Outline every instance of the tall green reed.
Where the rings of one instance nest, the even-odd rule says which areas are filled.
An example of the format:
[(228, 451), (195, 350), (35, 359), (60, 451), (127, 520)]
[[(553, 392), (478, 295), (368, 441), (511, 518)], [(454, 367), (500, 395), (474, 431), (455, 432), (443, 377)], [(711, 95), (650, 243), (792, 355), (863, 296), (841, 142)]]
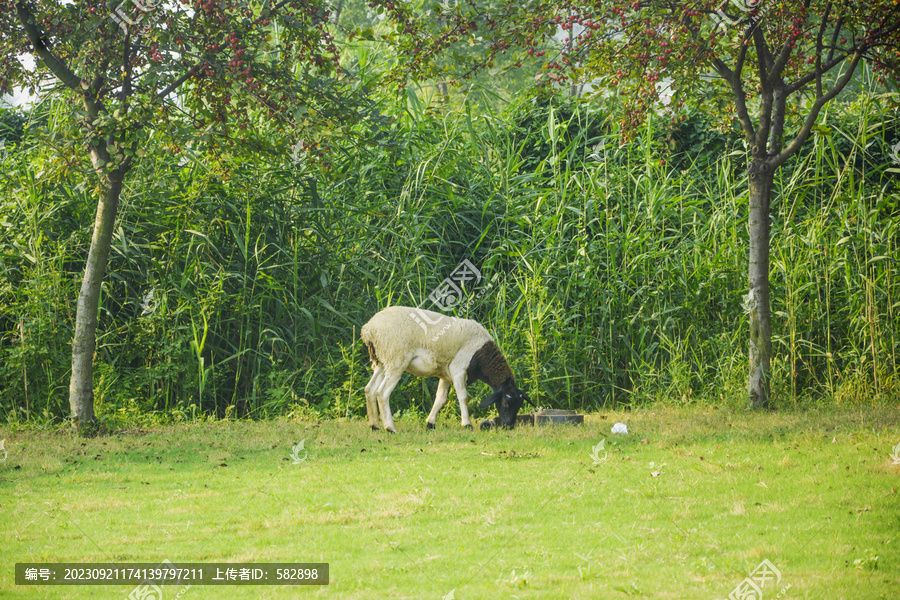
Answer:
[[(671, 134), (652, 121), (634, 142), (620, 145), (614, 110), (567, 103), (523, 102), (503, 108), (497, 97), (475, 91), (457, 107), (423, 93), (381, 105), (381, 134), (332, 157), (328, 165), (263, 154), (253, 163), (211, 148), (197, 147), (181, 161), (156, 138), (126, 191), (104, 290), (96, 383), (99, 412), (108, 418), (233, 416), (260, 418), (287, 412), (342, 417), (365, 414), (361, 390), (368, 376), (367, 357), (357, 339), (360, 325), (388, 303), (432, 308), (427, 296), (465, 258), (485, 275), (455, 312), (481, 321), (493, 334), (531, 395), (545, 405), (584, 409), (656, 402), (742, 404), (746, 357), (746, 318), (740, 306), (746, 285), (746, 152), (737, 139), (724, 137), (707, 147), (694, 142), (678, 155), (667, 138), (708, 139), (691, 131)], [(873, 97), (829, 112), (819, 133), (800, 157), (779, 175), (773, 212), (774, 388), (783, 405), (822, 401), (887, 402), (897, 398), (898, 200), (888, 151), (878, 155), (896, 129), (895, 118)], [(44, 169), (48, 149), (33, 146), (15, 154), (7, 171), (12, 191), (4, 196), (0, 259), (6, 276), (0, 289), (0, 368), (7, 383), (0, 392), (0, 408), (7, 419), (64, 417), (72, 300), (86, 244), (87, 196), (77, 174)], [(428, 411), (436, 384), (408, 378), (392, 398), (398, 410)]]

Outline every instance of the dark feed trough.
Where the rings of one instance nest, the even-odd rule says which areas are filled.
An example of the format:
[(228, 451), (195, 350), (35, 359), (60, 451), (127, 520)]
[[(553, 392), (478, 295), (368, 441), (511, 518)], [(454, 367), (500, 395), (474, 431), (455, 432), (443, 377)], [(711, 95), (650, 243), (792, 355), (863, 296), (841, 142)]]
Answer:
[(572, 410), (544, 409), (539, 411), (534, 415), (535, 425), (557, 425), (566, 424), (570, 425), (579, 424), (583, 424), (584, 420), (584, 415)]

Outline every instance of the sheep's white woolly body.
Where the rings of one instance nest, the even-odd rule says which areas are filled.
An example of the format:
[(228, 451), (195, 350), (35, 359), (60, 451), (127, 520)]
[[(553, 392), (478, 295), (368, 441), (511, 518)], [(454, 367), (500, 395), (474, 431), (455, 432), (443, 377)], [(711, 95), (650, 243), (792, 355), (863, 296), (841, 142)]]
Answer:
[[(435, 424), (437, 414), (448, 399), (450, 384), (454, 385), (460, 405), (462, 425), (471, 426), (467, 405), (467, 371), (475, 353), (487, 346), (495, 348), (492, 338), (482, 326), (475, 321), (457, 318), (430, 311), (408, 307), (389, 307), (374, 315), (361, 330), (361, 338), (369, 349), (375, 371), (366, 388), (368, 418), (371, 426), (376, 428), (379, 408), (384, 428), (395, 431), (388, 398), (405, 371), (420, 377), (439, 377), (440, 381), (434, 405), (427, 421), (430, 428)], [(512, 374), (501, 354), (502, 370), (495, 378), (512, 379)]]
[(377, 362), (385, 365), (408, 364), (407, 371), (414, 375), (422, 377), (450, 377), (449, 367), (454, 359), (465, 362), (465, 368), (476, 351), (493, 339), (481, 325), (474, 321), (452, 317), (426, 310), (402, 307), (390, 307), (376, 314), (361, 330), (361, 337), (366, 344), (372, 344), (376, 352)]

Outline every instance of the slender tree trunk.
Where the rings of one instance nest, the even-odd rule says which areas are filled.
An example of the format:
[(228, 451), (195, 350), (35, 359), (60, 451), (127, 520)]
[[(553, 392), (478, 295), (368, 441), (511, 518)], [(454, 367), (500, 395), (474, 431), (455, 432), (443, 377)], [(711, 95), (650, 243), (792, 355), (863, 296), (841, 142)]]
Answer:
[(95, 350), (101, 285), (107, 266), (111, 242), (124, 173), (114, 171), (101, 180), (101, 194), (98, 202), (92, 238), (82, 284), (77, 303), (75, 329), (72, 347), (72, 368), (69, 400), (72, 415), (78, 419), (78, 425), (82, 426), (94, 422), (93, 359)]
[(769, 217), (770, 197), (774, 176), (774, 170), (764, 159), (753, 159), (750, 169), (749, 212), (749, 292), (746, 301), (746, 308), (749, 313), (750, 336), (749, 347), (749, 375), (748, 390), (750, 403), (754, 409), (768, 408), (769, 404), (769, 377), (772, 351), (771, 340), (771, 317), (769, 283), (769, 264), (770, 232)]

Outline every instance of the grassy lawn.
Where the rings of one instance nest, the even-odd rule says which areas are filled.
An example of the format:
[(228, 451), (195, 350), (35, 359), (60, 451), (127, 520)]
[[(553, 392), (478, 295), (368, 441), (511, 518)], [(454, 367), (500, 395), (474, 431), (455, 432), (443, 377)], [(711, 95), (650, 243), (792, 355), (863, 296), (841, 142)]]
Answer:
[[(900, 441), (900, 412), (895, 409), (831, 409), (820, 412), (753, 414), (720, 410), (661, 409), (590, 414), (584, 427), (518, 429), (512, 432), (467, 432), (448, 410), (434, 432), (425, 432), (423, 422), (400, 419), (397, 436), (370, 432), (363, 422), (219, 422), (136, 431), (89, 439), (52, 431), (0, 429), (9, 456), (0, 465), (0, 532), (3, 557), (0, 598), (126, 598), (134, 586), (15, 586), (12, 565), (20, 562), (330, 562), (330, 585), (317, 587), (193, 586), (179, 598), (454, 598), (458, 600), (509, 598), (725, 598), (765, 559), (781, 572), (763, 588), (763, 598), (896, 598), (900, 585), (900, 468), (889, 455)], [(610, 435), (610, 426), (619, 420), (628, 424), (629, 435)], [(290, 458), (292, 446), (305, 439), (299, 465)], [(175, 598), (181, 589), (166, 586), (164, 598)]]

